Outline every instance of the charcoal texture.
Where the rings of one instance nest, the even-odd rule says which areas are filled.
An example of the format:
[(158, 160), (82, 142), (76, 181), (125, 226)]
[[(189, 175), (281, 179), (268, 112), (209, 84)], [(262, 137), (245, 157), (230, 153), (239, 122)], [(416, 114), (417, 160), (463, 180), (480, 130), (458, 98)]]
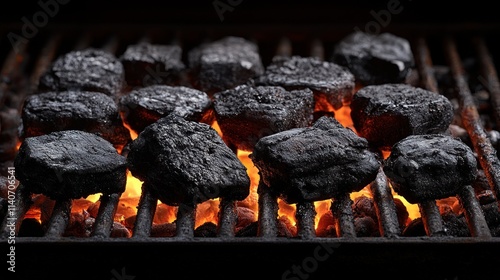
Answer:
[(289, 204), (304, 201), (315, 201), (329, 199), (343, 194), (361, 190), (368, 184), (375, 179), (381, 163), (376, 155), (368, 149), (368, 144), (366, 140), (358, 136), (351, 130), (342, 126), (338, 121), (330, 117), (322, 117), (316, 121), (312, 127), (292, 129), (261, 138), (257, 143), (253, 152), (250, 156), (259, 171), (261, 180), (277, 195)]
[(129, 86), (148, 86), (158, 84), (178, 85), (181, 73), (186, 68), (182, 60), (182, 50), (180, 46), (176, 45), (167, 45), (153, 44), (146, 42), (142, 42), (137, 44), (128, 46), (124, 53), (119, 57), (124, 67), (125, 75), (125, 80)]
[(331, 61), (349, 68), (356, 78), (361, 84), (368, 85), (390, 83), (399, 83), (404, 82), (409, 73), (414, 66), (414, 60), (409, 41), (403, 38), (390, 33), (372, 34), (361, 32), (354, 32), (345, 37), (335, 46)]
[(409, 203), (416, 203), (428, 200), (432, 200), (455, 196), (465, 185), (469, 185), (473, 183), (478, 173), (477, 161), (471, 148), (459, 140), (450, 136), (439, 134), (430, 134), (426, 135), (413, 135), (406, 138), (395, 144), (389, 157), (385, 160), (383, 169), (387, 176), (395, 191), (406, 199)]
[(236, 156), (226, 145), (214, 129), (206, 124), (186, 120), (176, 115), (170, 115), (159, 120), (153, 124), (145, 128), (131, 144), (127, 159), (129, 164), (129, 168), (133, 175), (144, 182), (144, 187), (150, 189), (153, 194), (157, 196), (159, 200), (168, 205), (195, 205), (206, 200), (221, 197), (240, 201), (249, 195), (250, 181), (245, 167)]
[(117, 146), (122, 146), (127, 144), (131, 140), (129, 130), (124, 127), (117, 106), (111, 97), (99, 92), (79, 91), (64, 91), (60, 92), (49, 92), (32, 95), (26, 99), (22, 109), (22, 138), (42, 135), (57, 131), (68, 130), (78, 130), (90, 132), (102, 137)]
[(126, 158), (119, 154), (111, 143), (94, 134), (76, 130), (67, 130), (34, 137), (26, 138), (21, 145), (14, 162), (18, 179), (30, 192), (45, 195), (53, 199), (75, 199), (98, 193), (111, 194), (125, 191), (127, 165)]
[(281, 87), (275, 86), (249, 86), (243, 85), (232, 89), (220, 92), (214, 95), (214, 109), (216, 118), (226, 142), (242, 150), (251, 151), (258, 140), (265, 136), (293, 128), (309, 126), (313, 120), (314, 101), (312, 91), (308, 89), (300, 90), (288, 91)]
[(119, 103), (120, 110), (126, 123), (135, 131), (139, 133), (147, 126), (161, 118), (171, 114), (175, 114), (188, 120), (202, 122), (210, 124), (214, 119), (212, 107), (212, 102), (209, 96), (204, 92), (194, 89), (181, 86), (153, 85), (134, 90), (120, 98)]
[(350, 105), (351, 109), (351, 115), (354, 126), (359, 135), (367, 139), (371, 145), (387, 150), (398, 141), (410, 135), (444, 133), (452, 122), (454, 113), (452, 104), (447, 98), (443, 96), (424, 89), (404, 84), (387, 84), (383, 85), (373, 85), (364, 87), (357, 91)]
[(101, 92), (113, 97), (121, 93), (125, 84), (125, 77), (123, 65), (113, 54), (103, 50), (91, 48), (86, 48), (88, 49), (72, 51), (58, 57), (40, 78), (39, 85), (40, 91), (54, 91), (75, 90), (94, 91)]
[(259, 52), (257, 44), (240, 37), (228, 36), (212, 42), (203, 44), (191, 50), (188, 54), (188, 62), (193, 78), (193, 86), (210, 94), (223, 90), (229, 89), (245, 83), (251, 79), (263, 73), (264, 69)]
[(355, 77), (346, 67), (330, 62), (323, 61), (313, 57), (306, 57), (294, 56), (290, 57), (276, 56), (271, 63), (265, 70), (264, 74), (255, 79), (255, 85), (266, 85), (281, 86), (287, 89), (299, 89), (310, 88), (314, 93), (317, 110), (327, 111), (330, 109), (337, 109), (350, 102), (354, 92), (355, 82)]

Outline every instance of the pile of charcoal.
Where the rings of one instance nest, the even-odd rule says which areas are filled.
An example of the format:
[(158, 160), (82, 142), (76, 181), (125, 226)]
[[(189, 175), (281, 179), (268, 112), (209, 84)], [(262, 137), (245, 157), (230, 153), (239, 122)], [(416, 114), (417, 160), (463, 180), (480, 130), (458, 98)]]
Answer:
[[(161, 45), (143, 42), (130, 46), (118, 57), (104, 50), (91, 48), (72, 51), (59, 56), (41, 76), (37, 92), (27, 97), (22, 109), (20, 133), (21, 145), (15, 159), (18, 180), (32, 193), (44, 195), (54, 200), (83, 198), (92, 194), (122, 193), (125, 189), (127, 170), (143, 182), (143, 187), (165, 204), (173, 206), (187, 205), (192, 207), (214, 198), (241, 201), (250, 194), (250, 180), (245, 167), (236, 156), (238, 150), (251, 152), (250, 157), (259, 171), (260, 179), (273, 195), (289, 204), (327, 200), (359, 191), (372, 182), (380, 172), (384, 172), (395, 192), (412, 204), (455, 196), (464, 185), (480, 185), (481, 171), (471, 147), (450, 132), (455, 113), (453, 103), (444, 96), (407, 83), (407, 78), (416, 66), (408, 40), (388, 33), (374, 35), (356, 32), (339, 41), (328, 61), (313, 57), (275, 55), (270, 65), (263, 65), (257, 43), (240, 37), (226, 37), (199, 45), (187, 54), (187, 61), (182, 60), (182, 49), (176, 45)], [(364, 196), (353, 203), (358, 236), (375, 236), (380, 232), (371, 199)], [(462, 209), (441, 212), (452, 235), (468, 235)], [(408, 214), (398, 199), (397, 206), (401, 231), (408, 235), (425, 235), (422, 224), (415, 221), (408, 222)], [(335, 110), (348, 106), (355, 129), (344, 127), (335, 117)], [(487, 217), (493, 235), (500, 234), (500, 215), (497, 208), (489, 207)], [(336, 219), (324, 217), (319, 224), (318, 236), (336, 235), (323, 222)], [(160, 69), (164, 75), (160, 79), (151, 75), (151, 69)], [(138, 135), (132, 139), (129, 129)], [(383, 158), (383, 152), (390, 152), (390, 156)], [(220, 132), (212, 128), (217, 122)]]

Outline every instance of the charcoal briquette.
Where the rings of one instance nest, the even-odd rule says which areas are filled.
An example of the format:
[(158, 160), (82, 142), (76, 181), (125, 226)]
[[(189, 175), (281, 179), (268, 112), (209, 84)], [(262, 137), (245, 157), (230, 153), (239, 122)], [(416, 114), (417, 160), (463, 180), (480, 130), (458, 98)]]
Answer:
[(182, 50), (180, 46), (176, 45), (153, 44), (148, 42), (143, 42), (133, 45), (129, 45), (123, 54), (119, 58), (124, 67), (125, 75), (125, 80), (128, 86), (139, 87), (157, 84), (162, 84), (175, 85), (179, 84), (179, 80), (182, 72), (186, 67), (182, 61)]
[(307, 57), (295, 56), (289, 57), (279, 56), (275, 56), (271, 64), (267, 66), (264, 73), (255, 79), (255, 85), (265, 85), (280, 86), (290, 90), (307, 88), (313, 91), (315, 99), (315, 105), (316, 111), (332, 111), (332, 109), (339, 109), (345, 104), (349, 103), (354, 93), (355, 81), (354, 75), (345, 67), (332, 62), (323, 61), (315, 57)]
[(94, 91), (101, 92), (113, 97), (117, 96), (123, 90), (125, 83), (125, 75), (124, 68), (120, 60), (111, 53), (104, 50), (92, 48), (71, 51), (60, 56), (53, 62), (40, 78), (38, 87), (40, 91), (56, 91), (73, 90)]
[(410, 44), (408, 40), (390, 33), (372, 34), (358, 31), (349, 34), (338, 42), (334, 49), (333, 55), (331, 61), (347, 67), (355, 76), (357, 81), (364, 85), (369, 85), (391, 83), (403, 83), (415, 64)]
[(313, 120), (314, 101), (313, 94), (309, 89), (288, 91), (281, 87), (275, 86), (248, 86), (244, 85), (214, 94), (214, 109), (216, 118), (225, 140), (239, 149), (244, 150), (251, 151), (258, 140), (265, 136), (293, 128), (309, 126)]
[(368, 142), (357, 135), (351, 130), (342, 126), (336, 119), (329, 117), (321, 117), (310, 127), (292, 129), (267, 136), (260, 139), (255, 146), (254, 150), (250, 156), (259, 171), (262, 181), (278, 196), (288, 203), (295, 203), (305, 201), (315, 201), (329, 199), (344, 194), (361, 190), (375, 178), (381, 163), (377, 155), (368, 148)]
[(26, 99), (22, 109), (22, 138), (44, 135), (55, 131), (72, 130), (80, 130), (90, 132), (102, 137), (117, 146), (122, 146), (127, 144), (131, 140), (129, 130), (124, 127), (119, 112), (118, 107), (112, 98), (103, 93), (97, 92), (82, 91), (72, 90), (73, 91), (52, 92), (48, 92), (31, 95)]
[(110, 142), (92, 133), (76, 130), (65, 130), (27, 138), (23, 141), (15, 158), (16, 175), (19, 181), (31, 192), (37, 194), (43, 194), (55, 200), (84, 198), (92, 194), (101, 193), (105, 194), (120, 193), (125, 190), (127, 165), (125, 157), (119, 154)]
[(417, 203), (425, 201), (445, 198), (457, 195), (464, 186), (472, 184), (476, 178), (478, 171), (478, 166), (477, 161), (471, 148), (459, 140), (447, 135), (437, 134), (429, 134), (427, 135), (415, 135), (409, 136), (395, 144), (389, 157), (384, 160), (383, 169), (388, 179), (395, 191), (406, 199), (409, 203)]
[(443, 133), (447, 130), (453, 119), (454, 112), (451, 102), (445, 97), (439, 94), (417, 87), (405, 84), (385, 84), (383, 85), (373, 85), (364, 87), (357, 91), (350, 105), (352, 121), (356, 130), (360, 136), (366, 138), (372, 146), (388, 150), (397, 142), (410, 135), (424, 134)]
[(161, 118), (171, 114), (175, 114), (188, 120), (202, 122), (210, 124), (214, 119), (211, 99), (206, 93), (195, 89), (182, 86), (153, 85), (136, 89), (121, 97), (119, 101), (119, 107), (125, 121), (135, 132), (139, 133), (147, 126)]
[(263, 73), (264, 69), (257, 44), (242, 37), (229, 36), (210, 42), (201, 44), (188, 52), (188, 62), (192, 78), (192, 83), (194, 87), (206, 92), (210, 95), (219, 91), (229, 89), (248, 82), (251, 79)]
[(242, 200), (249, 195), (250, 185), (250, 180), (245, 167), (239, 160), (236, 155), (223, 141), (215, 130), (207, 124), (186, 120), (176, 115), (169, 115), (146, 127), (131, 144), (127, 159), (131, 173), (144, 182), (144, 188), (148, 188), (163, 203), (174, 206), (181, 205), (193, 206), (204, 201), (215, 198), (225, 198), (235, 200)]

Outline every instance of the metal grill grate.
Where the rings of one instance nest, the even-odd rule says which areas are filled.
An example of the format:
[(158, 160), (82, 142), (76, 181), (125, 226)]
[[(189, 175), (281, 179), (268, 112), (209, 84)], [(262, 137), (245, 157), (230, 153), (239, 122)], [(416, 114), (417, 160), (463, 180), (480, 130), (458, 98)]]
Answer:
[[(381, 169), (376, 179), (368, 187), (373, 197), (379, 221), (380, 237), (356, 237), (350, 195), (333, 199), (330, 210), (337, 218), (338, 238), (316, 237), (314, 224), (315, 210), (313, 203), (298, 203), (296, 214), (298, 232), (295, 238), (277, 238), (277, 220), (278, 206), (276, 198), (264, 186), (259, 186), (258, 237), (235, 237), (235, 201), (220, 201), (218, 237), (194, 238), (195, 209), (179, 208), (176, 219), (176, 237), (151, 237), (151, 228), (157, 201), (149, 192), (143, 191), (141, 195), (132, 237), (128, 238), (110, 238), (113, 220), (121, 194), (102, 196), (98, 214), (90, 238), (78, 238), (62, 237), (68, 224), (72, 205), (72, 200), (56, 201), (48, 227), (43, 237), (17, 237), (16, 242), (34, 250), (50, 248), (51, 244), (73, 244), (75, 250), (82, 250), (82, 244), (100, 244), (101, 248), (118, 245), (133, 248), (138, 246), (170, 248), (178, 254), (193, 244), (206, 249), (218, 244), (224, 253), (234, 253), (232, 246), (249, 251), (253, 249), (263, 250), (268, 246), (278, 246), (280, 258), (290, 253), (295, 261), (302, 259), (298, 253), (314, 249), (317, 244), (329, 244), (338, 251), (337, 261), (376, 262), (377, 250), (386, 250), (385, 259), (418, 262), (419, 257), (425, 256), (433, 264), (452, 263), (443, 259), (451, 256), (447, 249), (456, 246), (474, 255), (475, 260), (493, 260), (498, 258), (489, 247), (500, 245), (500, 238), (492, 237), (477, 197), (472, 186), (466, 186), (458, 197), (464, 209), (471, 238), (448, 237), (436, 202), (429, 202), (419, 205), (427, 236), (415, 238), (402, 236), (390, 187)], [(271, 29), (267, 32), (259, 33), (254, 30), (209, 30), (205, 33), (190, 32), (189, 27), (184, 33), (164, 31), (118, 33), (92, 32), (77, 35), (66, 32), (51, 31), (26, 45), (22, 45), (15, 49), (5, 48), (9, 53), (2, 53), (2, 81), (0, 91), (0, 103), (4, 111), (13, 110), (20, 112), (23, 100), (36, 89), (39, 77), (57, 55), (72, 49), (81, 49), (95, 44), (114, 53), (120, 53), (127, 45), (147, 38), (152, 41), (165, 42), (162, 38), (178, 43), (187, 49), (203, 41), (229, 34), (247, 37), (259, 44), (264, 62), (268, 62), (273, 54), (288, 55), (296, 54), (315, 56), (325, 60), (331, 47), (344, 33), (338, 32), (332, 36), (328, 30), (319, 31), (312, 35), (300, 29), (293, 32), (280, 34)], [(450, 68), (459, 105), (458, 110), (495, 198), (500, 197), (500, 165), (495, 148), (488, 137), (470, 89), (454, 32), (449, 32), (450, 36), (438, 40), (441, 44), (445, 59)], [(500, 85), (493, 58), (487, 43), (487, 35), (473, 36), (465, 38), (473, 45), (490, 98), (492, 112), (496, 125), (500, 128)], [(428, 41), (429, 37), (425, 35), (411, 37), (421, 86), (434, 92), (439, 92)], [(19, 184), (15, 196), (15, 216), (3, 219), (0, 230), (4, 241), (11, 233), (10, 222), (15, 221), (17, 232), (25, 214), (32, 205), (31, 195)], [(13, 132), (18, 128), (3, 126), (2, 132), (4, 152), (1, 157), (5, 159), (3, 170), (11, 163), (17, 139)], [(7, 200), (1, 199), (0, 203), (6, 208)], [(463, 263), (478, 263), (468, 258)], [(61, 246), (60, 251), (65, 252), (70, 248)], [(221, 261), (219, 256), (210, 262)], [(116, 250), (115, 257), (123, 251)], [(43, 252), (34, 255), (43, 256)]]

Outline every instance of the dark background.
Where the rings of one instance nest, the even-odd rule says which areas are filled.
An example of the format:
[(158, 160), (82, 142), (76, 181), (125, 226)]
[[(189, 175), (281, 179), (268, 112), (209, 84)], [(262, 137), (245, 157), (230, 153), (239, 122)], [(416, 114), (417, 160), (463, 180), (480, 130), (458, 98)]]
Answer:
[[(356, 24), (365, 23), (374, 19), (371, 11), (376, 12), (387, 9), (387, 4), (393, 1), (398, 1), (403, 10), (397, 15), (393, 15), (391, 23), (417, 24), (421, 23), (444, 24), (464, 23), (481, 24), (488, 24), (500, 22), (500, 17), (492, 2), (488, 2), (484, 0), (472, 1), (428, 1), (406, 0), (364, 1), (284, 1), (218, 0), (218, 3), (236, 3), (233, 10), (224, 12), (222, 22), (214, 7), (214, 0), (204, 1), (158, 1), (147, 0), (127, 2), (123, 1), (88, 1), (66, 0), (67, 4), (59, 4), (59, 12), (51, 18), (49, 24), (78, 24), (89, 25), (116, 24), (120, 25), (135, 24), (208, 24), (212, 25), (249, 24)], [(0, 11), (0, 22), (4, 27), (22, 24), (21, 17), (31, 19), (34, 14), (41, 9), (37, 1), (9, 1), (8, 6), (5, 2)], [(40, 0), (44, 3), (52, 2), (57, 0)]]

